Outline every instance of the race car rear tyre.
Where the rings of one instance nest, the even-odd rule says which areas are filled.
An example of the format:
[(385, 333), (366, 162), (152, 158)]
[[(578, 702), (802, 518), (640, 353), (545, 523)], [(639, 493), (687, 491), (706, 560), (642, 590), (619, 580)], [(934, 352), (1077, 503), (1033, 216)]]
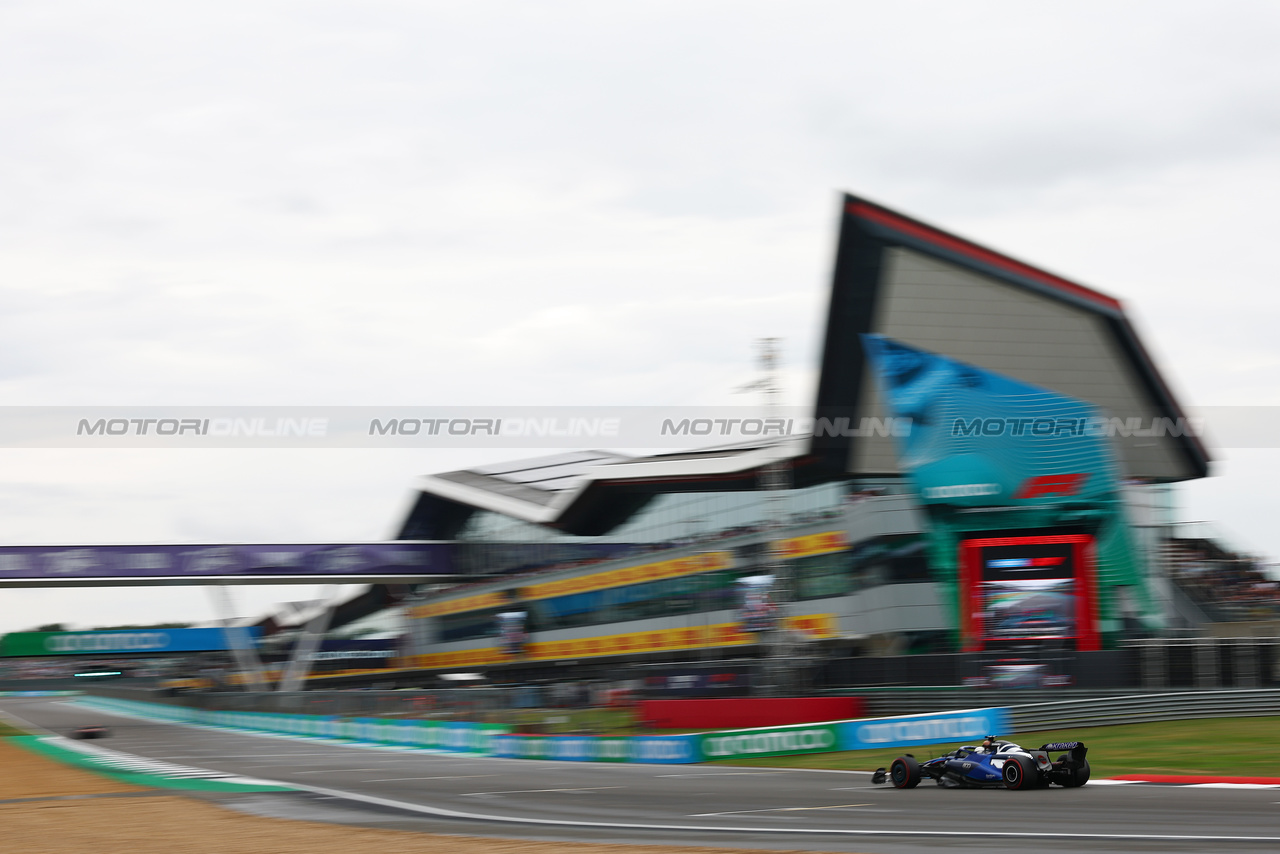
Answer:
[(1085, 785), (1090, 778), (1091, 770), (1087, 760), (1082, 760), (1080, 764), (1070, 769), (1070, 773), (1062, 783), (1063, 787), (1079, 787)]
[(894, 760), (890, 767), (889, 778), (894, 787), (901, 789), (915, 788), (920, 782), (922, 776), (918, 762), (912, 756), (903, 756)]
[(1003, 778), (1006, 788), (1013, 790), (1022, 790), (1036, 787), (1039, 779), (1039, 773), (1033, 761), (1026, 757), (1014, 755), (1005, 762), (1003, 769)]

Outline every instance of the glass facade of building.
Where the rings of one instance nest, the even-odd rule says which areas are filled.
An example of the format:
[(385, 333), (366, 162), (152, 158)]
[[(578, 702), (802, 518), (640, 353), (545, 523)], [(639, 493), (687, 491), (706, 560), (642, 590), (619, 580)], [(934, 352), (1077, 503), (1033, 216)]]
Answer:
[[(762, 542), (728, 546), (736, 554), (733, 568), (556, 597), (520, 601), (517, 584), (512, 585), (512, 600), (503, 606), (443, 616), (438, 618), (438, 642), (448, 642), (495, 637), (498, 633), (498, 613), (519, 608), (527, 613), (526, 630), (536, 632), (593, 626), (661, 617), (688, 615), (740, 608), (741, 579), (761, 573)], [(918, 534), (874, 538), (840, 552), (798, 558), (789, 562), (794, 588), (791, 599), (801, 601), (850, 595), (872, 586), (930, 581), (923, 540)]]
[(866, 491), (878, 494), (905, 491), (905, 483), (889, 478), (872, 481), (835, 481), (801, 489), (767, 492), (758, 490), (731, 492), (674, 492), (657, 495), (635, 514), (603, 536), (575, 536), (488, 510), (475, 511), (459, 532), (460, 562), (465, 571), (481, 574), (509, 574), (620, 558), (755, 534), (775, 526), (792, 529), (839, 517), (844, 506)]

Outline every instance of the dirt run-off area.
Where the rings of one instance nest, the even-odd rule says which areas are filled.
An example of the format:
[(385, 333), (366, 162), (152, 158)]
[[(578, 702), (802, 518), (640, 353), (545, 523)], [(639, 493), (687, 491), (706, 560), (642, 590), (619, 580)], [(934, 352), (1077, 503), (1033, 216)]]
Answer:
[(760, 854), (742, 849), (522, 841), (371, 829), (246, 815), (189, 797), (114, 781), (107, 777), (63, 766), (0, 738), (0, 837), (3, 850), (28, 854), (244, 854), (350, 854), (367, 851), (382, 854)]

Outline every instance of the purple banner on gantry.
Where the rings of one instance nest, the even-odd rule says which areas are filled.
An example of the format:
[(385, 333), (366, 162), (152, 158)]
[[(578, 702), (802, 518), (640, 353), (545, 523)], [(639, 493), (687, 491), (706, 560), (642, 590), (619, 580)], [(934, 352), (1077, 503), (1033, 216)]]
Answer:
[(277, 545), (142, 545), (100, 546), (0, 546), (0, 582), (24, 579), (70, 580), (82, 578), (144, 579), (149, 578), (199, 578), (310, 577), (318, 580), (337, 577), (406, 577), (454, 573), (453, 546), (449, 543), (398, 542), (394, 543)]

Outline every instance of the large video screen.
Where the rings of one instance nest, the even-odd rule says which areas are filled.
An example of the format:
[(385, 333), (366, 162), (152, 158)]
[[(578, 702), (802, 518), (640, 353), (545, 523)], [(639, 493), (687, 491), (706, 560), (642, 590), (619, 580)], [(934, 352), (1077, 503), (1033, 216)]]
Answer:
[(1026, 537), (974, 539), (961, 542), (962, 633), (967, 649), (982, 649), (1001, 642), (1075, 640), (1078, 649), (1096, 648), (1097, 638), (1093, 620), (1092, 538), (1084, 535), (1051, 535)]
[(777, 619), (777, 608), (772, 599), (772, 593), (775, 580), (774, 575), (758, 575), (739, 579), (740, 597), (739, 622), (741, 631), (749, 633), (768, 632), (776, 627)]
[(980, 587), (986, 640), (1035, 639), (1062, 639), (1076, 636), (1076, 582), (1072, 543), (1027, 543), (1007, 546), (989, 546), (981, 549), (982, 577)]

